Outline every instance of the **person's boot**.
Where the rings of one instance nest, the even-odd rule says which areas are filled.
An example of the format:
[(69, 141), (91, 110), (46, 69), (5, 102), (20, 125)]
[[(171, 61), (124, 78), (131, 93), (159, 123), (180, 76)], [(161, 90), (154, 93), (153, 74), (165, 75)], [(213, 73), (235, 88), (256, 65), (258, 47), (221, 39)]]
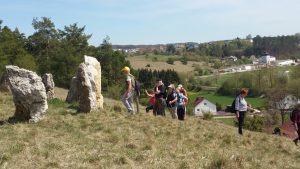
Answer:
[(300, 139), (296, 138), (298, 139), (294, 139), (293, 141), (297, 147), (298, 145), (298, 140)]
[(150, 112), (149, 111), (148, 107), (147, 109), (146, 107), (146, 113)]

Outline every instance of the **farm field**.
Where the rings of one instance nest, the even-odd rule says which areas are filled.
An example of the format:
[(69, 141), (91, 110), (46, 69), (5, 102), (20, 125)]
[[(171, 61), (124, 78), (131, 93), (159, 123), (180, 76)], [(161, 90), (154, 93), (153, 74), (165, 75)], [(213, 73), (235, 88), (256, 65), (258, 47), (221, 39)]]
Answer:
[[(179, 60), (182, 57), (174, 55), (170, 56), (160, 55), (151, 55), (147, 56), (143, 55), (138, 56), (128, 57), (127, 60), (129, 60), (131, 65), (134, 69), (145, 69), (145, 68), (153, 70), (165, 70), (169, 69), (174, 70), (180, 73), (183, 73), (194, 72), (194, 66), (195, 64), (202, 65), (202, 63), (200, 62), (190, 61), (189, 60), (187, 65), (182, 64)], [(171, 58), (175, 60), (173, 65), (166, 63), (166, 62), (168, 58)], [(153, 59), (155, 56), (158, 60), (157, 61), (153, 61)], [(146, 67), (149, 63), (150, 67)]]

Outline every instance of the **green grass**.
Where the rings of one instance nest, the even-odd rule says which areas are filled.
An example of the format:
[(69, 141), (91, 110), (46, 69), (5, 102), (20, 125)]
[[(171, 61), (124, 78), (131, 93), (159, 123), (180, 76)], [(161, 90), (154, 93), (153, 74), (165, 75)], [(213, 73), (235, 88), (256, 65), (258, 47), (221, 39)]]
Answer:
[(233, 126), (236, 124), (234, 124), (236, 120), (235, 118), (220, 118), (215, 120), (220, 121), (227, 125)]
[(8, 118), (13, 115), (14, 107), (11, 96), (0, 93), (0, 168), (33, 168), (37, 169), (48, 168), (141, 168), (152, 169), (177, 168), (194, 168), (213, 169), (218, 168), (229, 169), (276, 168), (298, 168), (300, 164), (300, 153), (291, 140), (262, 133), (246, 131), (244, 137), (239, 136), (235, 128), (218, 122), (189, 117), (183, 122), (172, 120), (168, 112), (166, 118), (154, 117), (150, 114), (143, 113), (129, 117), (120, 102), (105, 99), (104, 110), (85, 114), (78, 114), (74, 108), (70, 105), (58, 100), (52, 100), (49, 105), (49, 109), (43, 120), (35, 124), (23, 123), (12, 124), (7, 122)]
[[(228, 96), (223, 96), (217, 95), (212, 92), (202, 91), (198, 92), (189, 92), (189, 98), (190, 102), (192, 102), (197, 98), (195, 97), (202, 96), (206, 98), (206, 99), (215, 104), (217, 102), (221, 104), (223, 109), (226, 108), (227, 105), (231, 105), (234, 99), (234, 97)], [(252, 105), (252, 107), (257, 108), (263, 108), (265, 105), (265, 100), (261, 98), (251, 98), (250, 97), (246, 98), (246, 100), (248, 103)]]

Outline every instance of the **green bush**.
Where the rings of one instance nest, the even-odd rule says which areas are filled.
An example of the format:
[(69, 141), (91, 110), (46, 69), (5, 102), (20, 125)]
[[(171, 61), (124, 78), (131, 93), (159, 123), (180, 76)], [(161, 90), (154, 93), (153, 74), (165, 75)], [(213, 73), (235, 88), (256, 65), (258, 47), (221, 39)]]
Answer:
[(169, 64), (173, 65), (174, 63), (174, 59), (170, 58), (168, 58), (166, 62)]
[(213, 118), (213, 114), (210, 112), (205, 112), (207, 113), (203, 113), (203, 119), (206, 120), (212, 120)]
[(118, 100), (122, 97), (121, 96), (123, 88), (119, 85), (111, 85), (113, 86), (109, 86), (106, 94), (105, 95), (110, 98)]
[(222, 105), (221, 104), (217, 102), (216, 105), (216, 107), (217, 111), (221, 111), (222, 109)]
[(263, 117), (256, 115), (255, 115), (252, 117), (246, 115), (245, 119), (244, 128), (249, 130), (252, 131), (262, 132), (263, 131), (264, 123), (264, 117)]

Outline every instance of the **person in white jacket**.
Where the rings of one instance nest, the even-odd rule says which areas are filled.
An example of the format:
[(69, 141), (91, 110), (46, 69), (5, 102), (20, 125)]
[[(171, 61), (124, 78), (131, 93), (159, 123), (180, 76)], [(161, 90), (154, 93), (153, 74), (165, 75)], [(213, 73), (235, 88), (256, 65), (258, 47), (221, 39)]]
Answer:
[(244, 89), (244, 88), (240, 90), (240, 92), (239, 96), (236, 97), (235, 102), (236, 117), (238, 121), (238, 133), (241, 135), (243, 135), (243, 131), (242, 131), (244, 123), (245, 115), (247, 111), (248, 107), (248, 105), (245, 99), (245, 98), (248, 94), (248, 89)]

